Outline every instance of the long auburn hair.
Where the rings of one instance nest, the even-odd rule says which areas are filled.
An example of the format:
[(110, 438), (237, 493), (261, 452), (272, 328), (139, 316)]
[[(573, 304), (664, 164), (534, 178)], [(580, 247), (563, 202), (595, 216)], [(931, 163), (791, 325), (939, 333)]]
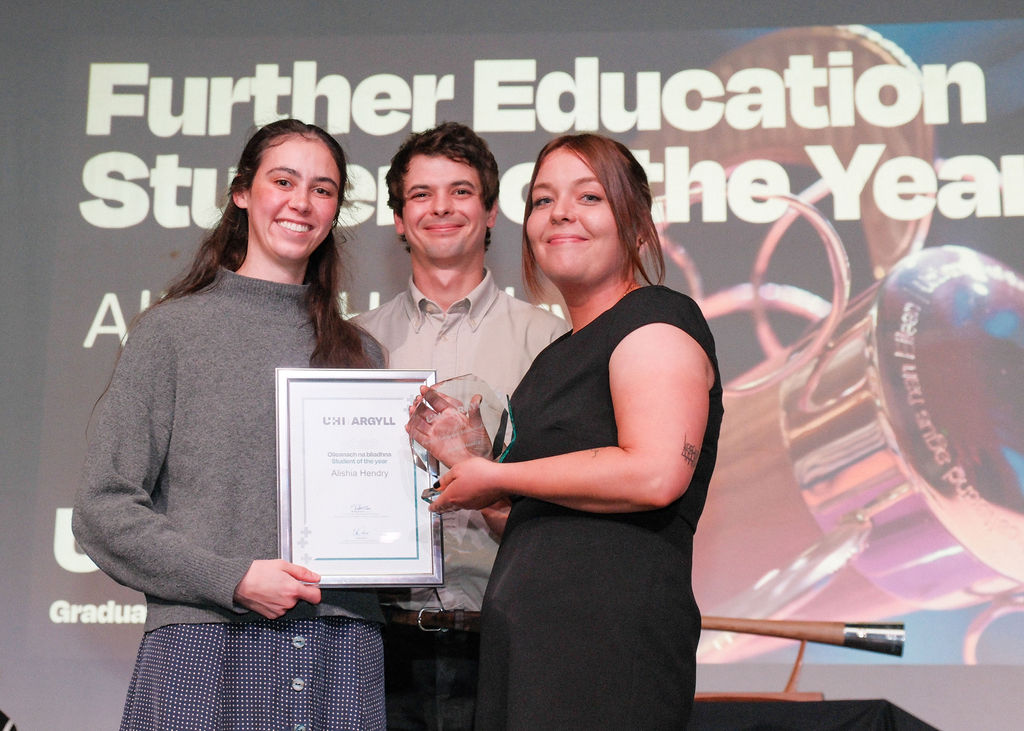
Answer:
[(335, 232), (347, 182), (346, 158), (338, 141), (320, 127), (293, 119), (284, 119), (263, 126), (250, 137), (241, 154), (235, 175), (230, 185), (225, 209), (217, 225), (203, 238), (188, 270), (169, 285), (161, 303), (187, 296), (208, 287), (221, 267), (236, 272), (246, 258), (248, 241), (248, 213), (234, 203), (234, 195), (250, 189), (267, 148), (283, 143), (289, 137), (299, 136), (322, 142), (333, 157), (341, 176), (337, 208), (332, 229), (310, 256), (304, 278), (307, 285), (306, 305), (314, 330), (316, 344), (310, 359), (311, 366), (348, 367), (366, 367), (372, 365), (364, 350), (360, 329), (342, 318), (339, 300), (342, 271), (340, 245), (345, 239), (336, 236)]
[(522, 240), (522, 264), (524, 285), (536, 300), (543, 296), (544, 288), (537, 263), (528, 237), (526, 224), (533, 210), (533, 189), (540, 167), (548, 155), (559, 149), (565, 149), (579, 157), (593, 172), (605, 191), (616, 225), (620, 245), (625, 255), (625, 273), (635, 278), (641, 278), (649, 284), (660, 284), (664, 279), (665, 267), (658, 231), (651, 214), (652, 198), (646, 173), (641, 165), (624, 145), (608, 137), (590, 133), (559, 136), (546, 144), (538, 155), (527, 190)]

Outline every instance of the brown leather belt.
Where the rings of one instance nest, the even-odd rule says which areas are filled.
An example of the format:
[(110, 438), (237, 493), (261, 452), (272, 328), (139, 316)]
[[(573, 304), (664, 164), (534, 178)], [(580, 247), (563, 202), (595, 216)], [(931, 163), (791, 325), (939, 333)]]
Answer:
[(460, 609), (450, 610), (444, 610), (437, 608), (425, 607), (420, 610), (406, 610), (395, 608), (385, 607), (385, 615), (388, 622), (392, 623), (417, 627), (421, 630), (429, 632), (452, 630), (471, 632), (479, 632), (480, 626), (480, 612)]

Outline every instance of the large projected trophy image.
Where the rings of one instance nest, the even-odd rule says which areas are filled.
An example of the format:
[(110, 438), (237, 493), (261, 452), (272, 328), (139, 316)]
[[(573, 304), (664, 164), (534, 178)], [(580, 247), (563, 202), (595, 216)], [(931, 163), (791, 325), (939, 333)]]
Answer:
[[(849, 123), (813, 128), (795, 121), (745, 130), (723, 127), (701, 133), (672, 130), (639, 134), (631, 145), (687, 151), (689, 189), (667, 190), (660, 200), (662, 247), (715, 329), (722, 362), (755, 342), (762, 358), (725, 383), (725, 413), (715, 475), (695, 540), (694, 589), (703, 611), (710, 615), (767, 619), (883, 620), (918, 611), (980, 608), (963, 640), (962, 659), (976, 662), (979, 637), (995, 619), (1024, 609), (1024, 313), (1024, 279), (1011, 266), (958, 242), (927, 246), (932, 208), (902, 220), (880, 209), (868, 183), (858, 192), (834, 189), (822, 179), (805, 182), (831, 155), (850, 171), (870, 150), (879, 168), (894, 158), (923, 160), (940, 175), (943, 163), (934, 152), (934, 131), (919, 115), (888, 126), (851, 113)], [(807, 186), (797, 193), (751, 192), (754, 200), (786, 207), (768, 226), (738, 285), (710, 288), (700, 267), (702, 241), (679, 223), (679, 205), (702, 211), (717, 182), (697, 154), (725, 170), (723, 185), (747, 161), (761, 159), (781, 164)], [(708, 67), (720, 78), (736, 79), (743, 69), (770, 69), (782, 75), (807, 66), (858, 76), (887, 72), (891, 81), (876, 103), (886, 105), (922, 73), (904, 51), (874, 31), (859, 27), (813, 27), (768, 33), (732, 51)], [(771, 281), (783, 268), (773, 261), (783, 244), (800, 244), (800, 237), (825, 251), (817, 288)], [(775, 640), (708, 631), (698, 652), (702, 661), (727, 661), (760, 655), (778, 646)], [(721, 320), (739, 314), (753, 322), (753, 337), (731, 342)], [(804, 322), (803, 333), (786, 343), (776, 330), (779, 315)], [(822, 84), (813, 105), (839, 116), (843, 110)], [(854, 200), (860, 213), (839, 234), (833, 221)], [(720, 255), (712, 263), (718, 276), (726, 268)]]
[[(947, 609), (991, 603), (991, 619), (1017, 607), (1024, 580), (1024, 434), (1018, 416), (1024, 408), (1024, 279), (1000, 263), (966, 247), (935, 247), (907, 256), (879, 283), (852, 303), (828, 344), (775, 387), (751, 399), (766, 416), (748, 423), (739, 440), (777, 434), (779, 451), (766, 462), (764, 453), (741, 454), (735, 441), (725, 462), (704, 547), (719, 556), (741, 531), (772, 556), (759, 552), (739, 592), (716, 594), (708, 604), (711, 613), (747, 617), (890, 616), (918, 609)], [(742, 652), (731, 637), (710, 636), (702, 650), (707, 658), (757, 652), (752, 642)], [(983, 624), (976, 624), (964, 642), (964, 659), (971, 662)], [(805, 510), (798, 512), (778, 499), (780, 489), (800, 495)], [(755, 524), (741, 519), (752, 510), (760, 516)], [(779, 532), (798, 533), (798, 539), (779, 540)], [(756, 469), (762, 481), (751, 481)]]

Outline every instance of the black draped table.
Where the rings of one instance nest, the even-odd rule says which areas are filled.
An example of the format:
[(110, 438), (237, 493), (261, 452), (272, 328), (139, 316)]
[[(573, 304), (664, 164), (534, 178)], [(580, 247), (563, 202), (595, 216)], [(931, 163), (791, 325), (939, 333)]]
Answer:
[(935, 728), (886, 700), (793, 701), (696, 701), (688, 731), (840, 731), (876, 730), (881, 731), (937, 731)]

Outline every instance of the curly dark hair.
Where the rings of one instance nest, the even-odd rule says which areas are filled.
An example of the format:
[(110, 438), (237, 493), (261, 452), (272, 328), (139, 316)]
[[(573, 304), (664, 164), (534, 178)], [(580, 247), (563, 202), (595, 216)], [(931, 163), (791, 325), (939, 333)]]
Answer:
[[(392, 158), (386, 177), (388, 192), (388, 206), (401, 217), (404, 207), (404, 182), (411, 160), (418, 155), (447, 158), (470, 166), (478, 173), (481, 185), (481, 197), (485, 211), (490, 211), (497, 201), (499, 190), (499, 175), (497, 163), (486, 142), (469, 127), (463, 124), (454, 122), (445, 122), (433, 128), (409, 135)], [(490, 228), (485, 237), (485, 249), (490, 245)]]

